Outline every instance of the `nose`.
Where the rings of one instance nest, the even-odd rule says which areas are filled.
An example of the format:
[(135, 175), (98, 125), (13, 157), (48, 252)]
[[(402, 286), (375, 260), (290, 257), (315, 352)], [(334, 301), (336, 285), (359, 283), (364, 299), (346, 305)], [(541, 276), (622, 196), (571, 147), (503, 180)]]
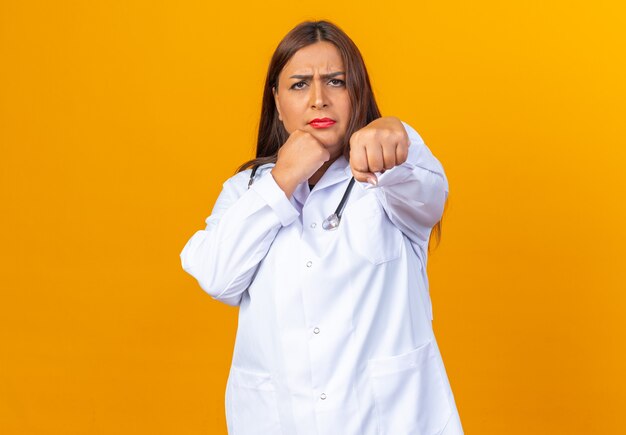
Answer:
[(310, 104), (312, 108), (322, 108), (328, 105), (327, 97), (325, 93), (325, 88), (320, 82), (320, 80), (312, 80), (312, 83), (310, 95)]

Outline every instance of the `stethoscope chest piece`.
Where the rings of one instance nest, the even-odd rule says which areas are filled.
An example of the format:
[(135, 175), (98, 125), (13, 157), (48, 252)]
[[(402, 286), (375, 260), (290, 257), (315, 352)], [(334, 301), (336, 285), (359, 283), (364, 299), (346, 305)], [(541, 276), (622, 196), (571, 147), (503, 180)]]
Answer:
[(338, 213), (334, 213), (328, 217), (324, 220), (322, 224), (322, 228), (325, 230), (335, 230), (339, 227), (340, 217), (336, 214)]
[(322, 224), (322, 229), (330, 231), (335, 230), (338, 228), (342, 215), (343, 209), (350, 194), (355, 181), (354, 177), (352, 177), (344, 194), (335, 212), (329, 216), (324, 220)]

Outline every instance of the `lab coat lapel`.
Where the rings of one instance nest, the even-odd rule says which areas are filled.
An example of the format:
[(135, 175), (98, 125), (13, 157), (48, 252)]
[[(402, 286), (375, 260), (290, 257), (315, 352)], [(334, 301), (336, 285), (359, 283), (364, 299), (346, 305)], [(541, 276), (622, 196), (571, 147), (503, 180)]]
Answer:
[(298, 203), (293, 205), (296, 206), (299, 212), (301, 212), (304, 205), (309, 194), (309, 189), (306, 180), (297, 186), (293, 193), (293, 197)]
[(307, 255), (313, 255), (318, 258), (324, 257), (337, 241), (340, 236), (340, 231), (328, 231), (323, 229), (324, 219), (331, 215), (336, 209), (348, 185), (348, 181), (352, 175), (348, 160), (341, 155), (329, 167), (316, 185), (308, 198), (304, 195), (309, 191), (306, 182), (302, 185), (303, 189), (298, 188), (299, 194), (303, 198), (302, 221), (302, 238), (310, 250)]
[[(317, 184), (314, 190), (318, 191), (334, 185), (352, 177), (352, 175), (348, 160), (343, 156), (339, 156), (329, 167)], [(301, 212), (310, 192), (308, 186), (308, 180), (305, 180), (297, 186), (293, 194), (293, 198), (298, 202), (298, 210)]]
[(317, 184), (315, 190), (319, 190), (328, 187), (345, 180), (351, 177), (351, 173), (349, 163), (347, 159), (342, 155), (331, 164)]

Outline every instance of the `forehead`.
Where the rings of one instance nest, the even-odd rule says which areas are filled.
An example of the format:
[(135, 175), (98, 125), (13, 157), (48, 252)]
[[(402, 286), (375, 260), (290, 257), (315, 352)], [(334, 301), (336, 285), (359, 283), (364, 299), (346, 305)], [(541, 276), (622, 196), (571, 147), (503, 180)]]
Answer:
[(339, 51), (334, 44), (325, 41), (321, 41), (302, 48), (295, 53), (281, 71), (281, 75), (288, 74), (313, 74), (317, 71), (324, 73), (343, 70), (344, 65)]

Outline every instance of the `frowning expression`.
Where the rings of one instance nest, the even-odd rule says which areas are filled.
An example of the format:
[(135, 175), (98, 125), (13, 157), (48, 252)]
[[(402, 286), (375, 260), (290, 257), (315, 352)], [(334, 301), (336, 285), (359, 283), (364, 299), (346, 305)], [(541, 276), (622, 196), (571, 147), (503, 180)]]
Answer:
[(280, 120), (289, 134), (298, 129), (309, 132), (321, 142), (331, 153), (331, 159), (341, 154), (344, 137), (351, 114), (350, 98), (346, 85), (346, 73), (341, 55), (335, 45), (324, 40), (304, 47), (296, 52), (284, 67), (279, 75), (277, 88), (273, 88), (274, 97)]

